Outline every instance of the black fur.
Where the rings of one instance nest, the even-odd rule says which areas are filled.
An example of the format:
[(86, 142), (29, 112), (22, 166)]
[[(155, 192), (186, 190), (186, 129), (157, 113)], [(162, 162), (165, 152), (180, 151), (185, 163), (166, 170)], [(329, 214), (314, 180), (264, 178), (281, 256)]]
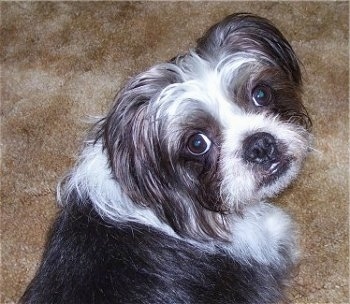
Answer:
[(282, 298), (280, 291), (284, 282), (284, 273), (272, 266), (260, 266), (252, 259), (249, 264), (243, 264), (222, 253), (209, 254), (195, 246), (145, 226), (133, 223), (106, 223), (99, 217), (88, 202), (76, 202), (61, 211), (51, 231), (40, 268), (22, 298), (20, 303), (33, 304), (76, 304), (81, 303), (102, 304), (123, 303), (158, 304), (191, 303), (195, 304), (232, 303), (273, 303)]

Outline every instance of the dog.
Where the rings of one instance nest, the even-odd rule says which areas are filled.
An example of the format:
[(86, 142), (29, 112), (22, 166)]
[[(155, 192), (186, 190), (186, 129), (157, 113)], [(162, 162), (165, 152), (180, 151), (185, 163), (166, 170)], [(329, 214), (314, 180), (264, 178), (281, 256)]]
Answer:
[(61, 208), (49, 234), (41, 265), (19, 302), (28, 304), (127, 303), (157, 304), (172, 303), (254, 303), (258, 304), (288, 301), (285, 290), (299, 256), (297, 231), (291, 217), (266, 201), (289, 185), (298, 174), (310, 149), (311, 121), (302, 102), (302, 77), (299, 62), (294, 51), (282, 34), (269, 20), (247, 13), (232, 14), (209, 28), (193, 49), (166, 62), (154, 66), (134, 77), (120, 90), (109, 113), (95, 124), (76, 165), (58, 186), (58, 198)]

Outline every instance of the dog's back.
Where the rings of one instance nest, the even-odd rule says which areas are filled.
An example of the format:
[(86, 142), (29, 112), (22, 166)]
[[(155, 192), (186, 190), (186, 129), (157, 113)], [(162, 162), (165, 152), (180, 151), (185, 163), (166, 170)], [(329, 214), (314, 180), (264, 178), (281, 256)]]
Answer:
[(93, 304), (132, 303), (152, 304), (181, 303), (211, 304), (216, 303), (273, 303), (282, 298), (281, 292), (284, 282), (280, 270), (269, 266), (260, 265), (253, 260), (250, 265), (235, 260), (221, 249), (215, 252), (211, 248), (199, 247), (146, 226), (129, 222), (119, 224), (104, 222), (88, 204), (74, 204), (61, 211), (51, 231), (40, 268), (22, 298), (21, 303), (32, 304), (66, 304), (89, 303)]

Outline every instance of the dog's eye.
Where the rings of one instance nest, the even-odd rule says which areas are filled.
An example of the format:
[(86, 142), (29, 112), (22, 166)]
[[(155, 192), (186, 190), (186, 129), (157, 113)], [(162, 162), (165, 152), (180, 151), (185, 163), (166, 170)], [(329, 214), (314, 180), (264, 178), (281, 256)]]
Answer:
[(201, 133), (198, 133), (191, 136), (188, 141), (187, 147), (191, 154), (196, 155), (202, 155), (209, 151), (209, 150), (211, 146), (211, 142), (207, 136)]
[(269, 86), (263, 85), (257, 85), (252, 91), (252, 99), (255, 105), (256, 106), (260, 107), (261, 106), (266, 106), (270, 104), (273, 98), (273, 95), (272, 90)]

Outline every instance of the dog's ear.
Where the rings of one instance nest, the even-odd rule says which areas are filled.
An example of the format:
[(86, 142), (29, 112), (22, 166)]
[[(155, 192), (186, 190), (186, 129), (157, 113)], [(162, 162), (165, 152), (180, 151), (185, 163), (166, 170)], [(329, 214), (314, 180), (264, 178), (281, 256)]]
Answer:
[(162, 165), (160, 158), (161, 143), (159, 141), (158, 132), (159, 124), (157, 123), (155, 102), (162, 90), (170, 84), (178, 81), (176, 72), (172, 68), (171, 63), (155, 66), (131, 79), (121, 91), (116, 96), (114, 105), (109, 113), (102, 123), (100, 134), (108, 154), (111, 168), (115, 178), (126, 193), (136, 202), (145, 204), (160, 196), (158, 186), (162, 181), (158, 180), (160, 177), (154, 164)]
[(197, 46), (196, 50), (199, 55), (209, 60), (215, 58), (222, 59), (223, 57), (231, 54), (240, 53), (250, 54), (259, 58), (259, 60), (264, 60), (272, 65), (277, 65), (282, 68), (296, 85), (301, 86), (302, 82), (301, 74), (299, 66), (299, 62), (291, 46), (280, 31), (267, 19), (248, 13), (239, 13), (228, 16), (220, 22), (212, 26), (197, 42)]

